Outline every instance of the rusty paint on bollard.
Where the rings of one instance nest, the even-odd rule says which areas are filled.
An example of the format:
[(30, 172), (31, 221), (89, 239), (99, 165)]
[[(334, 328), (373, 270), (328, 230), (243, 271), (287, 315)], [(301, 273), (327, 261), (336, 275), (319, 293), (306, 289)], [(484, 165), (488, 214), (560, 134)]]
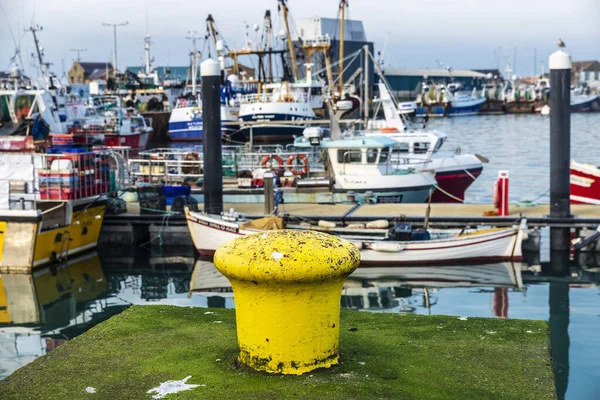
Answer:
[(348, 241), (327, 234), (310, 231), (278, 230), (241, 237), (219, 247), (215, 254), (214, 261), (219, 271), (229, 279), (233, 286), (239, 349), (239, 361), (257, 370), (275, 373), (300, 375), (318, 368), (326, 368), (338, 363), (339, 324), (341, 291), (344, 279), (358, 267), (360, 256), (358, 248)]

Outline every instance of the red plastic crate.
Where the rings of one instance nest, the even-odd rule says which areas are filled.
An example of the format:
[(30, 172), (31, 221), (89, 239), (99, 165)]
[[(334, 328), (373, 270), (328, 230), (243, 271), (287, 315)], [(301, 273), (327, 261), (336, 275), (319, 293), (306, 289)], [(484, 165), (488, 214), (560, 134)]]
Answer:
[(64, 188), (60, 189), (56, 188), (40, 188), (40, 196), (42, 200), (69, 200), (78, 199), (84, 197), (80, 189), (76, 189)]

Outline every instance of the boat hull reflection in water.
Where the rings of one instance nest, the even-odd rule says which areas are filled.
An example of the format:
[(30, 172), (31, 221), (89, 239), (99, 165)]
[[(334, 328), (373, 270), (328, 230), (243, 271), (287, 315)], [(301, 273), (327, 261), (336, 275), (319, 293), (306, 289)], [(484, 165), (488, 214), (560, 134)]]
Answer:
[[(510, 262), (474, 266), (398, 267), (359, 268), (347, 278), (344, 284), (341, 301), (342, 308), (361, 309), (392, 309), (400, 306), (400, 311), (408, 311), (402, 309), (399, 299), (415, 295), (419, 296), (423, 291), (416, 290), (414, 294), (412, 289), (430, 289), (458, 287), (491, 287), (501, 289), (521, 289), (523, 286), (521, 274), (521, 265)], [(234, 304), (230, 301), (233, 296), (231, 285), (227, 279), (219, 272), (209, 258), (204, 258), (196, 261), (190, 284), (190, 295), (197, 295), (205, 297), (215, 304)]]
[(123, 310), (119, 308), (106, 315), (108, 304), (99, 300), (109, 291), (109, 285), (103, 272), (97, 253), (93, 252), (59, 265), (53, 265), (35, 271), (31, 274), (1, 274), (0, 280), (0, 345), (5, 351), (0, 357), (0, 378), (4, 378), (17, 369), (88, 329), (100, 321), (96, 317), (102, 314), (101, 321)]

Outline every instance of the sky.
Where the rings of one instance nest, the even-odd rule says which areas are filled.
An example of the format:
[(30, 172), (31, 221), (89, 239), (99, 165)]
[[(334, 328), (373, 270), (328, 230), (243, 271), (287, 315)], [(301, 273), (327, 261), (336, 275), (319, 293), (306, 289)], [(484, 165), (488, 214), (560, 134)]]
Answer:
[[(600, 59), (600, 0), (426, 0), (410, 1), (388, 0), (349, 0), (347, 18), (362, 20), (369, 41), (374, 41), (376, 51), (381, 51), (384, 64), (389, 66), (435, 68), (440, 64), (454, 68), (496, 68), (500, 58), (500, 68), (504, 69), (506, 59), (513, 63), (516, 48), (516, 75), (527, 76), (540, 71), (542, 61), (547, 68), (548, 55), (556, 50), (557, 39), (561, 37), (574, 60)], [(118, 29), (118, 67), (142, 65), (144, 57), (143, 39), (147, 31), (152, 35), (154, 65), (188, 65), (189, 42), (185, 38), (190, 30), (196, 30), (203, 36), (206, 30), (205, 20), (209, 13), (213, 15), (221, 36), (231, 49), (243, 47), (245, 25), (262, 24), (265, 10), (271, 8), (275, 32), (284, 27), (278, 14), (276, 0), (198, 0), (0, 0), (0, 70), (9, 70), (16, 43), (20, 46), (25, 72), (33, 76), (36, 68), (31, 55), (34, 51), (32, 33), (25, 33), (23, 29), (33, 25), (43, 26), (39, 37), (47, 61), (52, 63), (51, 70), (59, 76), (70, 68), (76, 55), (71, 49), (88, 49), (80, 54), (83, 61), (112, 61), (113, 29), (101, 23), (129, 23)], [(293, 21), (315, 16), (337, 17), (338, 0), (287, 0)], [(534, 64), (534, 49), (538, 62)], [(203, 38), (198, 43), (202, 48)]]

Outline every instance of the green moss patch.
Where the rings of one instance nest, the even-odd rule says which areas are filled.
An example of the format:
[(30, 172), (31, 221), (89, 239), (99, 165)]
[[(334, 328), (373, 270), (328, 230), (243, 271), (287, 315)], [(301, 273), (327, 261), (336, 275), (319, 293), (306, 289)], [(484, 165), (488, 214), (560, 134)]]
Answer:
[[(168, 395), (166, 399), (362, 399), (552, 399), (556, 397), (549, 350), (548, 325), (542, 321), (472, 318), (463, 321), (457, 317), (342, 312), (340, 338), (340, 365), (299, 376), (282, 376), (259, 373), (236, 363), (237, 349), (234, 310), (159, 306), (134, 306), (17, 371), (0, 383), (0, 399), (151, 399), (152, 395), (145, 392), (169, 380), (180, 380), (191, 375), (187, 383), (205, 385), (184, 392)], [(86, 393), (86, 387), (93, 387), (97, 393)]]

